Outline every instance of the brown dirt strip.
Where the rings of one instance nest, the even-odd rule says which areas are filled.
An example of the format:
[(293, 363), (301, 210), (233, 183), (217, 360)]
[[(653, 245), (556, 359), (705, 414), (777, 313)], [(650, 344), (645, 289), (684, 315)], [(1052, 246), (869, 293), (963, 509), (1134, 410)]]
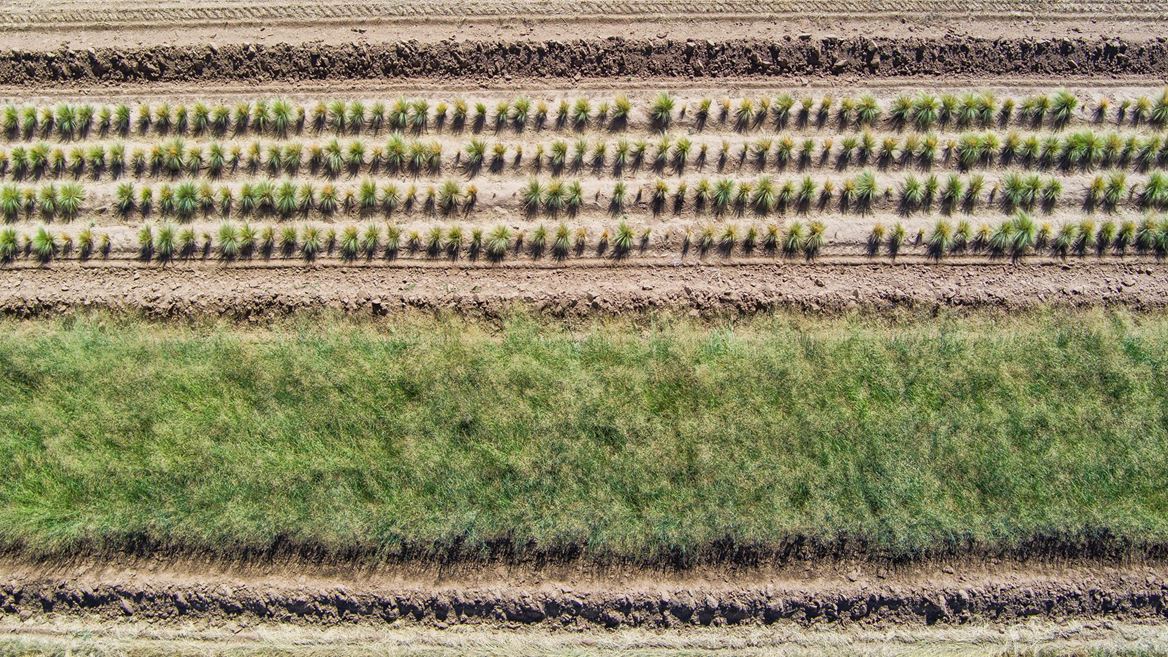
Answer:
[(0, 52), (0, 78), (8, 84), (118, 84), (168, 82), (283, 82), (421, 78), (453, 80), (509, 80), (513, 78), (574, 79), (580, 78), (647, 77), (666, 79), (741, 78), (793, 79), (809, 76), (865, 78), (869, 79), (961, 75), (1074, 76), (1168, 76), (1168, 41), (1162, 37), (1139, 41), (1069, 38), (1044, 39), (1014, 38), (997, 40), (951, 36), (937, 38), (785, 37), (781, 39), (716, 41), (674, 40), (476, 41), (433, 43), (225, 45), (221, 46), (64, 49), (53, 51), (8, 50)]
[(733, 577), (676, 579), (652, 571), (626, 573), (618, 579), (600, 576), (571, 579), (480, 575), (468, 581), (385, 572), (348, 572), (324, 576), (301, 570), (274, 568), (265, 573), (202, 566), (184, 567), (155, 563), (124, 567), (106, 564), (59, 567), (12, 564), (0, 566), (0, 615), (27, 621), (46, 615), (179, 623), (237, 620), (306, 624), (382, 624), (395, 621), (420, 626), (482, 625), (539, 626), (560, 628), (615, 627), (649, 628), (781, 624), (793, 625), (884, 626), (955, 625), (983, 622), (1006, 623), (1023, 619), (1145, 621), (1168, 618), (1168, 583), (1162, 563), (1119, 566), (1096, 565), (988, 564), (968, 568), (936, 565), (925, 570), (868, 572), (857, 570), (841, 576), (792, 577), (773, 573), (735, 573)]
[(1009, 310), (1056, 306), (1079, 307), (1106, 306), (1148, 309), (1168, 307), (1168, 271), (1152, 262), (1083, 261), (1012, 264), (997, 262), (931, 264), (920, 258), (893, 263), (856, 260), (826, 262), (684, 264), (636, 261), (618, 263), (600, 260), (560, 266), (550, 263), (475, 264), (417, 263), (355, 265), (274, 263), (266, 265), (175, 264), (164, 268), (125, 262), (82, 264), (66, 261), (43, 268), (24, 266), (0, 269), (0, 313), (16, 316), (40, 316), (88, 308), (134, 311), (157, 317), (210, 315), (249, 318), (282, 315), (310, 309), (334, 309), (356, 314), (386, 314), (409, 309), (452, 310), (473, 315), (497, 315), (519, 305), (554, 317), (614, 314), (633, 311), (686, 310), (701, 314), (748, 313), (786, 308), (815, 312), (844, 312), (855, 309), (995, 308)]

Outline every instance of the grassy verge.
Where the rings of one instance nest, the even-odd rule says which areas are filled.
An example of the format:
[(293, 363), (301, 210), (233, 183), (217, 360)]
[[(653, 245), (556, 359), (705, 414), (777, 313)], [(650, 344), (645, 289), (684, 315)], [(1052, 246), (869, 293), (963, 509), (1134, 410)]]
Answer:
[(457, 318), (406, 318), (371, 324), (321, 316), (261, 329), (212, 324), (187, 326), (102, 316), (31, 322), (1, 321), (0, 362), (0, 543), (34, 553), (104, 550), (142, 544), (227, 555), (282, 545), (305, 546), (331, 553), (469, 550), (496, 540), (523, 550), (583, 549), (590, 555), (642, 558), (710, 554), (727, 542), (767, 549), (795, 536), (828, 542), (844, 535), (866, 539), (873, 550), (902, 555), (965, 543), (1007, 547), (1043, 534), (1070, 536), (1103, 530), (1135, 543), (1168, 541), (1168, 317), (1097, 313), (1015, 317), (918, 318), (892, 322), (865, 317), (814, 319), (780, 315), (715, 325), (673, 317), (603, 322), (567, 327), (517, 315), (498, 326)]

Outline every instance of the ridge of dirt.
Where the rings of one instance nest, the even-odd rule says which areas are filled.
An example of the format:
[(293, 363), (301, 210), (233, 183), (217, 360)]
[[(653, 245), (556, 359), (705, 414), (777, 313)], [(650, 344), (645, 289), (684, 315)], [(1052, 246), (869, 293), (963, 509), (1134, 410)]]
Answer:
[(1073, 38), (1036, 39), (1031, 37), (991, 39), (954, 36), (891, 38), (787, 36), (780, 39), (764, 40), (697, 41), (623, 39), (555, 41), (492, 41), (323, 44), (232, 44), (183, 47), (169, 46), (45, 51), (6, 50), (0, 53), (0, 77), (8, 84), (118, 84), (156, 82), (298, 81), (414, 78), (477, 79), (618, 77), (697, 78), (749, 77), (790, 78), (804, 76), (881, 78), (963, 75), (1100, 76), (1133, 75), (1168, 76), (1168, 40), (1161, 36), (1143, 41)]
[(391, 266), (366, 267), (290, 264), (286, 266), (236, 268), (214, 264), (155, 267), (87, 265), (67, 261), (44, 268), (17, 268), (0, 271), (0, 313), (22, 317), (57, 314), (83, 308), (129, 310), (157, 317), (220, 315), (241, 319), (283, 315), (311, 309), (334, 309), (349, 313), (381, 315), (408, 309), (448, 310), (475, 315), (498, 315), (517, 305), (559, 318), (678, 308), (697, 313), (749, 313), (785, 308), (816, 312), (844, 312), (856, 309), (994, 308), (1012, 310), (1050, 306), (1076, 307), (1119, 306), (1138, 310), (1168, 307), (1168, 273), (1154, 264), (1104, 261), (936, 264), (918, 262), (860, 262), (840, 264), (793, 262), (735, 264), (602, 262), (561, 266), (542, 264)]
[(857, 571), (841, 577), (796, 580), (772, 576), (710, 580), (663, 579), (647, 572), (631, 579), (573, 582), (554, 579), (518, 582), (502, 577), (492, 581), (425, 580), (397, 577), (363, 577), (319, 578), (301, 573), (243, 577), (236, 574), (155, 569), (79, 568), (67, 573), (35, 567), (6, 565), (0, 568), (0, 617), (7, 613), (25, 621), (46, 614), (165, 622), (216, 621), (231, 619), (325, 625), (401, 623), (440, 627), (489, 624), (550, 626), (558, 628), (615, 627), (657, 628), (725, 625), (822, 624), (866, 626), (1001, 623), (1034, 618), (1053, 620), (1074, 619), (1149, 620), (1168, 618), (1168, 580), (1159, 566), (1069, 566), (1044, 569), (970, 569), (946, 567), (944, 571), (903, 576)]

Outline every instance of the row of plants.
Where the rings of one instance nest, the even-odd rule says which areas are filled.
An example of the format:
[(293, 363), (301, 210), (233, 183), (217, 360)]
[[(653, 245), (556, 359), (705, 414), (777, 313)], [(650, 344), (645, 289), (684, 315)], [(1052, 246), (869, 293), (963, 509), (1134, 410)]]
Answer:
[[(734, 144), (726, 140), (713, 144), (664, 135), (654, 140), (556, 140), (531, 146), (472, 139), (444, 163), (473, 175), (485, 170), (523, 169), (617, 174), (643, 169), (682, 174), (691, 163), (700, 170), (712, 162), (720, 172), (730, 167), (745, 168), (831, 166), (838, 169), (874, 165), (880, 168), (947, 165), (965, 170), (981, 167), (1017, 165), (1047, 169), (1088, 170), (1097, 167), (1130, 167), (1143, 170), (1168, 163), (1168, 141), (1157, 135), (1142, 136), (1084, 130), (1064, 135), (1024, 136), (1012, 131), (1003, 138), (995, 132), (969, 133), (944, 141), (935, 133), (879, 137), (868, 131), (842, 137), (796, 139), (789, 135)], [(16, 179), (63, 175), (100, 177), (205, 175), (212, 178), (236, 172), (297, 175), (303, 172), (329, 177), (384, 172), (439, 173), (444, 167), (442, 146), (438, 142), (411, 140), (395, 134), (383, 145), (368, 146), (362, 139), (305, 144), (297, 142), (189, 145), (178, 138), (128, 150), (124, 144), (77, 146), (67, 150), (42, 142), (0, 153), (0, 172)]]
[[(547, 256), (557, 259), (587, 255), (622, 258), (650, 247), (651, 227), (636, 230), (623, 219), (614, 229), (605, 228), (593, 236), (583, 227), (571, 228), (563, 223), (551, 228), (541, 224), (528, 231), (499, 225), (489, 230), (480, 227), (436, 226), (424, 231), (375, 224), (320, 227), (316, 225), (253, 226), (247, 223), (222, 222), (216, 231), (197, 232), (191, 227), (168, 223), (143, 225), (137, 233), (137, 255), (144, 261), (169, 262), (173, 260), (215, 258), (225, 261), (256, 258), (302, 258), (310, 261), (322, 256), (334, 256), (349, 261), (380, 258), (394, 259), (400, 255), (457, 259), (461, 258), (497, 260), (524, 255), (537, 259)], [(718, 228), (712, 225), (686, 229), (681, 240), (682, 251), (703, 254), (716, 249), (728, 255), (738, 248), (749, 254), (757, 250), (815, 258), (827, 240), (823, 223), (814, 221), (806, 225), (797, 221), (782, 229), (773, 224), (765, 227), (728, 225)], [(95, 233), (92, 228), (83, 229), (75, 242), (69, 234), (54, 235), (46, 225), (22, 237), (13, 228), (0, 229), (0, 262), (8, 262), (22, 256), (44, 262), (76, 253), (81, 259), (110, 256), (112, 248), (109, 235)]]
[[(9, 139), (56, 136), (67, 141), (96, 134), (269, 134), (281, 137), (306, 131), (356, 134), (395, 130), (423, 132), (431, 128), (461, 130), (546, 129), (625, 128), (635, 108), (628, 96), (618, 95), (611, 99), (594, 100), (583, 97), (550, 101), (523, 96), (494, 102), (458, 100), (434, 102), (420, 98), (398, 98), (394, 102), (332, 99), (306, 106), (281, 98), (242, 101), (232, 104), (197, 102), (192, 104), (150, 103), (105, 105), (62, 103), (54, 106), (6, 105), (0, 113), (0, 129)], [(892, 127), (925, 130), (952, 125), (959, 127), (1022, 124), (1060, 127), (1070, 122), (1082, 104), (1078, 97), (1065, 89), (1049, 93), (999, 100), (990, 92), (942, 93), (923, 92), (882, 102), (870, 94), (837, 98), (830, 94), (797, 97), (789, 93), (736, 100), (703, 98), (688, 104), (665, 92), (658, 94), (644, 109), (652, 128), (666, 129), (677, 119), (692, 114), (692, 125), (700, 130), (713, 121), (743, 131), (774, 125), (781, 129), (793, 123), (803, 126), (876, 126), (882, 122)], [(1161, 125), (1168, 123), (1168, 90), (1159, 96), (1098, 100), (1090, 111), (1090, 121)]]
[[(766, 176), (751, 180), (703, 178), (691, 186), (686, 180), (673, 185), (664, 180), (631, 189), (623, 180), (615, 183), (609, 193), (586, 190), (579, 180), (531, 178), (518, 192), (518, 202), (528, 214), (578, 213), (588, 198), (594, 199), (598, 207), (617, 214), (642, 203), (655, 213), (682, 211), (761, 214), (836, 210), (864, 213), (878, 202), (894, 203), (897, 210), (905, 214), (936, 209), (946, 213), (972, 212), (979, 207), (999, 206), (1006, 211), (1037, 208), (1053, 211), (1064, 191), (1058, 178), (1010, 173), (989, 185), (983, 175), (907, 176), (894, 187), (882, 187), (871, 170), (841, 181), (812, 179), (778, 181)], [(113, 210), (124, 217), (136, 213), (146, 216), (156, 213), (185, 221), (200, 216), (274, 216), (286, 219), (316, 213), (321, 215), (414, 212), (450, 214), (471, 212), (479, 202), (478, 187), (451, 179), (422, 187), (367, 179), (353, 186), (266, 181), (244, 183), (236, 187), (191, 181), (155, 186), (121, 182), (114, 193)], [(0, 186), (0, 209), (8, 222), (30, 217), (73, 219), (80, 213), (86, 192), (77, 184), (19, 187), (15, 185)], [(1127, 205), (1151, 209), (1168, 209), (1168, 174), (1156, 171), (1142, 183), (1129, 183), (1124, 173), (1095, 177), (1082, 204), (1087, 209), (1113, 211)]]
[[(623, 220), (615, 227), (590, 236), (585, 227), (572, 228), (563, 223), (551, 228), (541, 224), (528, 231), (500, 225), (488, 230), (481, 227), (434, 226), (425, 231), (372, 223), (362, 226), (270, 225), (256, 226), (246, 223), (223, 222), (214, 233), (168, 223), (143, 225), (137, 232), (137, 255), (146, 262), (214, 258), (225, 261), (298, 257), (310, 261), (325, 255), (350, 261), (403, 256), (498, 261), (524, 255), (537, 259), (547, 256), (556, 259), (591, 255), (621, 258), (650, 248), (651, 228), (636, 230)], [(867, 254), (896, 257), (909, 247), (923, 248), (930, 257), (939, 260), (951, 255), (978, 254), (1016, 259), (1045, 252), (1055, 257), (1097, 255), (1168, 254), (1168, 219), (1148, 217), (1142, 221), (1098, 222), (1088, 218), (1054, 227), (1020, 211), (1014, 216), (996, 225), (940, 220), (928, 231), (921, 229), (911, 236), (902, 223), (874, 225), (867, 240)], [(824, 223), (795, 221), (783, 226), (734, 225), (687, 227), (679, 240), (682, 253), (765, 254), (812, 259), (819, 255), (827, 240)], [(86, 227), (75, 239), (69, 234), (54, 235), (46, 225), (22, 237), (12, 228), (0, 229), (0, 262), (8, 262), (22, 256), (43, 262), (76, 254), (79, 258), (110, 257), (111, 238)]]
[(1056, 229), (1050, 222), (1040, 222), (1027, 212), (1018, 212), (1012, 217), (994, 226), (984, 222), (976, 227), (966, 219), (955, 223), (945, 220), (939, 220), (930, 231), (919, 230), (912, 236), (900, 222), (888, 227), (879, 223), (872, 228), (868, 238), (868, 252), (872, 255), (883, 253), (895, 257), (908, 245), (924, 247), (931, 258), (940, 259), (951, 254), (984, 253), (999, 257), (1020, 258), (1030, 254), (1046, 252), (1058, 257), (1113, 254), (1122, 256), (1132, 252), (1162, 256), (1168, 253), (1168, 219), (1148, 217), (1138, 223), (1134, 220), (1097, 222), (1090, 218), (1063, 224)]
[[(671, 185), (666, 179), (631, 188), (623, 181), (615, 182), (610, 192), (588, 191), (579, 180), (530, 178), (518, 193), (518, 202), (527, 214), (576, 214), (590, 197), (602, 208), (617, 214), (636, 204), (646, 204), (653, 213), (679, 213), (689, 208), (696, 212), (769, 214), (774, 212), (828, 210), (867, 212), (878, 202), (891, 203), (904, 214), (937, 209), (945, 213), (972, 212), (980, 206), (998, 205), (1005, 211), (1040, 208), (1051, 212), (1062, 198), (1063, 186), (1058, 178), (1012, 172), (989, 184), (983, 174), (937, 176), (908, 174), (893, 187), (881, 185), (872, 170), (841, 180), (810, 178), (779, 180), (764, 176), (751, 180), (702, 178), (691, 186), (686, 180)], [(365, 214), (421, 211), (430, 214), (468, 213), (479, 203), (478, 187), (452, 179), (422, 186), (366, 179), (354, 185), (298, 183), (291, 180), (246, 182), (235, 187), (190, 181), (155, 186), (121, 182), (115, 190), (112, 209), (121, 216), (158, 214), (183, 220), (212, 215), (276, 216), (284, 219), (308, 215)], [(0, 213), (7, 222), (30, 217), (71, 220), (79, 215), (86, 200), (85, 190), (76, 182), (35, 186), (0, 186)], [(1094, 177), (1081, 204), (1085, 209), (1113, 211), (1127, 205), (1150, 209), (1168, 209), (1168, 174), (1157, 170), (1141, 182), (1130, 182), (1122, 171)]]
[(187, 145), (182, 139), (177, 138), (145, 147), (134, 147), (127, 153), (125, 144), (77, 146), (67, 153), (61, 148), (42, 142), (25, 147), (18, 146), (0, 154), (0, 174), (9, 174), (14, 178), (89, 174), (96, 179), (106, 173), (116, 178), (128, 173), (140, 177), (146, 175), (205, 175), (215, 177), (236, 171), (298, 174), (303, 168), (314, 174), (336, 177), (345, 173), (356, 174), (364, 170), (393, 172), (438, 173), (442, 163), (442, 145), (433, 141), (408, 140), (394, 134), (385, 145), (366, 150), (365, 141), (355, 140), (343, 144), (335, 139), (325, 144), (311, 144), (306, 148), (297, 143), (262, 145), (255, 141), (246, 149), (240, 144)]
[(83, 208), (86, 197), (85, 192), (81, 185), (74, 183), (53, 184), (48, 183), (37, 186), (28, 186), (6, 185), (0, 188), (0, 213), (6, 221), (14, 221), (23, 216), (38, 215), (47, 221), (57, 218), (68, 220), (76, 218)]

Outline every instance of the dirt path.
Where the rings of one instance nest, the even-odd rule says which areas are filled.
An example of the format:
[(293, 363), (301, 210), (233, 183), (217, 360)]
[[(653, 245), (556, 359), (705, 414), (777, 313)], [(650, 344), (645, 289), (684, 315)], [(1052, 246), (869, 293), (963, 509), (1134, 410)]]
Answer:
[(164, 268), (125, 263), (81, 265), (75, 262), (59, 262), (48, 268), (20, 267), (0, 270), (0, 312), (21, 316), (43, 315), (82, 308), (129, 309), (156, 316), (227, 315), (242, 318), (288, 313), (306, 309), (339, 309), (345, 312), (383, 314), (408, 309), (449, 309), (474, 314), (495, 314), (517, 304), (559, 317), (658, 309), (686, 309), (701, 313), (754, 312), (777, 308), (830, 311), (857, 309), (997, 307), (1006, 310), (1043, 306), (1123, 306), (1142, 310), (1168, 306), (1168, 272), (1153, 262), (1039, 261), (1016, 265), (999, 262), (959, 262), (936, 264), (909, 258), (895, 264), (858, 259), (816, 262), (689, 264), (635, 261), (587, 261), (568, 265), (521, 263), (497, 265), (402, 264), (382, 263), (352, 266), (285, 264), (225, 267), (216, 263), (178, 264)]
[(381, 0), (344, 0), (333, 2), (286, 0), (282, 2), (236, 1), (199, 4), (182, 0), (154, 3), (128, 0), (100, 3), (61, 0), (35, 3), (0, 2), (0, 25), (7, 47), (25, 50), (55, 50), (63, 45), (80, 50), (109, 44), (191, 46), (238, 44), (395, 42), (404, 34), (419, 42), (504, 40), (511, 41), (626, 38), (687, 40), (772, 38), (776, 30), (792, 35), (848, 37), (876, 35), (899, 38), (947, 33), (981, 38), (1042, 38), (1075, 37), (1140, 40), (1161, 32), (1168, 6), (1159, 0), (1096, 1), (1092, 0), (1003, 0), (960, 2), (921, 0), (893, 2), (886, 0), (813, 2), (806, 0), (775, 0), (760, 3), (741, 0), (660, 0), (649, 3), (607, 0), (529, 2), (506, 0), (400, 2)]

